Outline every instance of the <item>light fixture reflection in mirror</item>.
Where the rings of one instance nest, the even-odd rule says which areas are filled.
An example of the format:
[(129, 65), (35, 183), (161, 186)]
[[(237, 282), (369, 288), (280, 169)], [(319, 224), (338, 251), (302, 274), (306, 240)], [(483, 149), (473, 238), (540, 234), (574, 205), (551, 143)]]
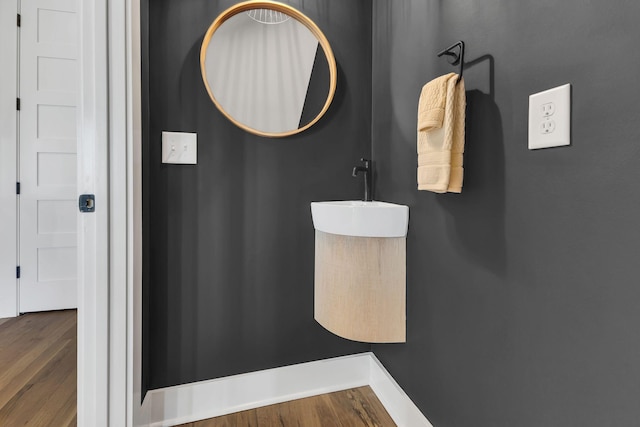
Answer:
[(316, 25), (300, 12), (289, 6), (275, 2), (251, 1), (238, 4), (224, 12), (217, 18), (206, 33), (201, 50), (201, 64), (203, 80), (213, 102), (227, 118), (240, 127), (254, 134), (275, 137), (286, 136), (301, 132), (317, 122), (328, 108), (334, 95), (336, 83), (336, 64), (328, 42)]

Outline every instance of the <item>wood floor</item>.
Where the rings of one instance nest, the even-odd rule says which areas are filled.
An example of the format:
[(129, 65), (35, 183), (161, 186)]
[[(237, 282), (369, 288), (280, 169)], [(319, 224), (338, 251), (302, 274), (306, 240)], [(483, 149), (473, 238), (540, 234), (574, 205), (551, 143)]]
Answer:
[(369, 386), (357, 388), (263, 407), (192, 423), (184, 424), (179, 427), (395, 427), (396, 425)]
[(76, 361), (77, 335), (76, 331), (77, 317), (75, 309), (62, 311), (27, 314), (6, 320), (0, 321), (0, 426), (66, 427), (76, 425)]
[[(76, 386), (77, 316), (75, 310), (27, 314), (13, 319), (0, 319), (0, 426), (68, 427), (76, 425)], [(396, 426), (369, 386), (282, 403), (188, 424), (181, 427), (392, 427)]]

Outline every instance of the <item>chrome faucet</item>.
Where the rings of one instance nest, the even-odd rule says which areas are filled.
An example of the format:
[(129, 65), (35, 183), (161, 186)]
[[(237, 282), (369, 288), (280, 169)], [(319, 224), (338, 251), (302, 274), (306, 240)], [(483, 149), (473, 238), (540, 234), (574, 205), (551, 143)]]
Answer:
[(357, 177), (360, 172), (364, 172), (364, 201), (372, 201), (371, 183), (372, 183), (372, 161), (361, 157), (360, 161), (365, 165), (361, 166), (356, 166), (353, 168), (352, 175), (353, 177)]

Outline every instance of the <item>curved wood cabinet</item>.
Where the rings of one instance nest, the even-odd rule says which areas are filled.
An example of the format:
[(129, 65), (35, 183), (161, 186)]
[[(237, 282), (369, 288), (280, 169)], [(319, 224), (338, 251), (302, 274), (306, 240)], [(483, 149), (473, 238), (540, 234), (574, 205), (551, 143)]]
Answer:
[(406, 342), (406, 237), (383, 238), (371, 237), (356, 237), (331, 234), (316, 230), (315, 259), (315, 295), (314, 304), (315, 318), (321, 325), (334, 334), (350, 340), (375, 343)]

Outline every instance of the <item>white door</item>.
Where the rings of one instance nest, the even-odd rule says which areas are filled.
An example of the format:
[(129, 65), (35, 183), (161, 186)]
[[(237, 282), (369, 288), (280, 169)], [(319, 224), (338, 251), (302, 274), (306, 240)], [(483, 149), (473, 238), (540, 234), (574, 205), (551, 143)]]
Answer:
[(77, 250), (76, 235), (77, 213), (76, 190), (76, 109), (79, 86), (77, 0), (21, 0), (20, 56), (19, 167), (20, 194), (19, 201), (19, 255), (20, 273), (19, 300), (20, 312), (51, 310), (77, 307)]

